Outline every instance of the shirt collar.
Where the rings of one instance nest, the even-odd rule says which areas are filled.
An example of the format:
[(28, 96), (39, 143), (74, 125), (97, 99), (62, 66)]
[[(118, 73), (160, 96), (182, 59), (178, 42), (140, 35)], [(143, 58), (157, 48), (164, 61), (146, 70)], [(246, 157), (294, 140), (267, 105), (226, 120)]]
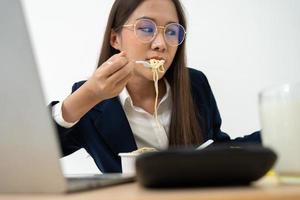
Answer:
[(131, 101), (131, 98), (126, 87), (124, 87), (124, 88), (119, 95), (119, 97), (122, 107), (124, 107), (126, 102), (127, 101)]
[[(132, 106), (133, 106), (132, 100), (130, 96), (126, 87), (124, 87), (124, 88), (119, 95), (119, 97), (122, 107), (124, 107), (126, 102), (129, 101)], [(163, 81), (164, 80), (166, 87), (166, 93), (163, 97), (161, 101), (162, 102), (166, 100), (166, 99), (170, 97), (170, 86), (167, 80), (164, 77)]]

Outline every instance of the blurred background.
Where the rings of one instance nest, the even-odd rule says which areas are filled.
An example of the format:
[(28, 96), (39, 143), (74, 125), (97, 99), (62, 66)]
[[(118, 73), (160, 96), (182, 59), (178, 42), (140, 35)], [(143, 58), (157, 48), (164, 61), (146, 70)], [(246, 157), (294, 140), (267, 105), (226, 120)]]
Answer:
[[(188, 24), (187, 31), (187, 54), (188, 66), (202, 71), (207, 75), (219, 107), (223, 121), (222, 130), (226, 132), (233, 138), (254, 132), (260, 129), (258, 114), (258, 93), (264, 88), (289, 82), (300, 81), (300, 1), (294, 0), (182, 0), (186, 12)], [(71, 93), (71, 88), (74, 82), (87, 79), (95, 70), (108, 15), (114, 0), (23, 0), (25, 11), (45, 95), (46, 104), (54, 100), (62, 100)], [(83, 149), (60, 160), (66, 173), (100, 173), (91, 158)]]

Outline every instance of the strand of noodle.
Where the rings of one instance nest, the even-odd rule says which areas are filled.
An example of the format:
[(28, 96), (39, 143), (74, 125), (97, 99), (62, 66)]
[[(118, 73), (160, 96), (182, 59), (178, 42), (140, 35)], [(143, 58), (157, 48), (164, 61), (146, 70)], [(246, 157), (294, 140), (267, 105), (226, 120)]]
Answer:
[(161, 125), (158, 120), (157, 112), (158, 96), (159, 92), (158, 90), (158, 86), (159, 72), (162, 73), (165, 71), (164, 66), (163, 67), (164, 61), (162, 60), (158, 60), (152, 59), (151, 58), (150, 63), (152, 69), (154, 84), (156, 94), (154, 108), (154, 116), (156, 121), (159, 126)]

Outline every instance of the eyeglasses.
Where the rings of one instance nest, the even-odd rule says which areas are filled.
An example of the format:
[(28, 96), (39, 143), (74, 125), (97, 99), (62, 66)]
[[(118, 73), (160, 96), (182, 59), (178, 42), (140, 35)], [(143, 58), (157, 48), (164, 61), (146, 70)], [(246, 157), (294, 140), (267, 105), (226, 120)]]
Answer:
[(139, 19), (133, 24), (127, 24), (122, 26), (125, 27), (134, 27), (134, 32), (136, 36), (140, 41), (144, 43), (148, 43), (152, 42), (158, 33), (159, 28), (164, 30), (164, 38), (167, 43), (171, 46), (178, 46), (184, 41), (186, 33), (185, 28), (181, 25), (177, 23), (172, 23), (168, 24), (165, 26), (157, 26), (155, 22), (149, 19)]

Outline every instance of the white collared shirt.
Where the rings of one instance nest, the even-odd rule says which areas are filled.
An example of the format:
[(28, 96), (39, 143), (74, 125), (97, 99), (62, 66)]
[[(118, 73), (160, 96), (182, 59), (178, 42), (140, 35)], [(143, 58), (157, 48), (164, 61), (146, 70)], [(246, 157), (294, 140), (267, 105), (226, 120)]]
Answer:
[[(166, 79), (164, 80), (166, 87), (166, 93), (158, 104), (157, 108), (158, 118), (160, 125), (158, 125), (156, 121), (154, 116), (143, 109), (139, 107), (134, 106), (131, 98), (125, 86), (119, 95), (120, 101), (128, 120), (136, 142), (138, 148), (147, 147), (151, 147), (162, 150), (163, 149), (167, 149), (169, 141), (168, 139), (170, 122), (171, 120), (172, 102), (170, 86)], [(69, 123), (64, 120), (62, 116), (61, 105), (63, 104), (59, 103), (52, 107), (52, 114), (55, 121), (60, 125), (66, 128), (70, 128), (78, 122), (73, 123)]]
[(128, 120), (134, 136), (138, 148), (147, 147), (152, 147), (158, 149), (167, 149), (169, 141), (168, 138), (169, 129), (171, 117), (172, 103), (171, 93), (170, 86), (166, 79), (164, 80), (166, 87), (166, 93), (158, 104), (157, 108), (158, 118), (160, 126), (156, 121), (154, 116), (143, 109), (139, 107), (134, 106), (131, 98), (126, 88), (123, 89), (119, 96), (120, 101)]

